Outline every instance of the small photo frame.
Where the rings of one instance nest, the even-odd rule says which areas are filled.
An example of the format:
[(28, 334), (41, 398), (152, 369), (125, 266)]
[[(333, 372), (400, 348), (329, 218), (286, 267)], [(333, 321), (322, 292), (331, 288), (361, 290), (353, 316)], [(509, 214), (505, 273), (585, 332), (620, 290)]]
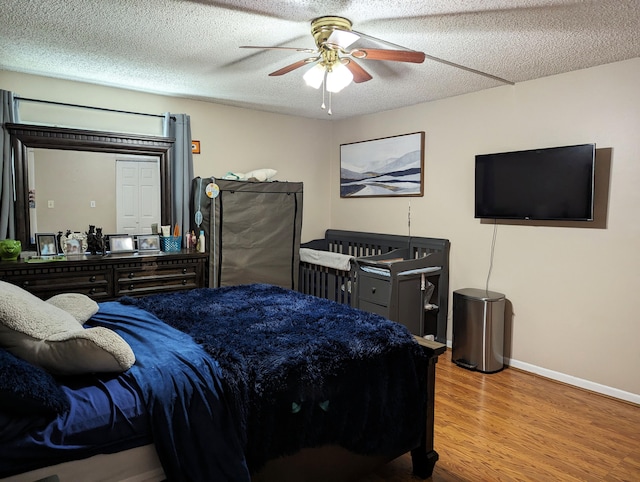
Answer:
[(118, 237), (127, 236), (127, 234), (125, 233), (113, 233), (109, 234), (105, 234), (104, 236), (105, 240), (105, 247), (106, 251), (111, 251), (110, 244), (110, 239), (113, 237)]
[(60, 246), (63, 252), (66, 256), (82, 256), (86, 253), (87, 249), (87, 236), (82, 233), (71, 233), (68, 235), (62, 236), (60, 240), (61, 246)]
[(138, 241), (138, 252), (152, 252), (160, 250), (160, 237), (156, 233), (151, 235), (138, 235), (137, 239)]
[(192, 140), (192, 154), (200, 154), (200, 141), (198, 140)]
[(36, 238), (37, 256), (51, 256), (58, 255), (58, 247), (57, 238), (54, 233), (36, 233)]
[(135, 250), (133, 237), (128, 235), (118, 235), (109, 237), (110, 251), (113, 253), (119, 253), (134, 252)]

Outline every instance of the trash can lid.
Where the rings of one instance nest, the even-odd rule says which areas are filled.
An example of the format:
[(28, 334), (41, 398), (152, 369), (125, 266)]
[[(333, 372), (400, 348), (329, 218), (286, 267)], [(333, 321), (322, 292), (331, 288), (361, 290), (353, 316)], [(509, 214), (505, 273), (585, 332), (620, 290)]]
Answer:
[(467, 298), (479, 299), (483, 301), (497, 301), (501, 300), (505, 298), (504, 294), (498, 292), (490, 291), (484, 289), (470, 288), (465, 288), (454, 291), (454, 293)]

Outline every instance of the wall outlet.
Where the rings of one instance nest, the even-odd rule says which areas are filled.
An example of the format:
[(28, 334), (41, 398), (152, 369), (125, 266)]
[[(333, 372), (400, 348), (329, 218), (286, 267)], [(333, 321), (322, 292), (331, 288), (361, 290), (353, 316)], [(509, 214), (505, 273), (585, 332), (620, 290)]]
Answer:
[(90, 206), (91, 208), (95, 208), (96, 206), (96, 202), (97, 201), (94, 200), (90, 201)]
[(52, 200), (48, 200), (48, 208), (54, 208), (54, 201)]

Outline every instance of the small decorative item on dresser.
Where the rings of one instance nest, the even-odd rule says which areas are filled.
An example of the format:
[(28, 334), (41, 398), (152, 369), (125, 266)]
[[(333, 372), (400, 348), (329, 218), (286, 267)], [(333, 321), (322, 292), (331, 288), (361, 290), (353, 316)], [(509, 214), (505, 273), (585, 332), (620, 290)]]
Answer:
[(100, 227), (96, 228), (95, 225), (90, 225), (87, 233), (87, 242), (88, 250), (92, 255), (101, 254), (106, 254), (106, 246), (105, 239), (102, 233), (102, 228)]
[(198, 252), (203, 253), (204, 253), (206, 249), (205, 247), (206, 245), (204, 231), (202, 230), (201, 229), (200, 234), (197, 243), (197, 248)]
[(21, 252), (21, 241), (17, 240), (9, 239), (0, 240), (0, 259), (3, 261), (15, 261), (19, 256)]
[(162, 251), (167, 252), (177, 252), (181, 251), (182, 239), (180, 236), (164, 236), (160, 238), (161, 242), (161, 247)]

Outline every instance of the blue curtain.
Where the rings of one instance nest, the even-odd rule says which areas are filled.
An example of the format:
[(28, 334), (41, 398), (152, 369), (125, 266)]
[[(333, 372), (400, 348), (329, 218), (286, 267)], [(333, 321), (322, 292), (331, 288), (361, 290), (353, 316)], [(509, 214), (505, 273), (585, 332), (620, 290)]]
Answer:
[(0, 150), (1, 154), (0, 163), (1, 180), (0, 187), (0, 239), (15, 239), (15, 181), (13, 155), (9, 134), (4, 127), (5, 123), (17, 122), (14, 107), (14, 93), (0, 89), (1, 98), (0, 119), (1, 132), (0, 141)]
[(191, 182), (194, 177), (190, 117), (185, 114), (175, 114), (165, 113), (164, 122), (164, 136), (176, 138), (171, 154), (171, 161), (170, 172), (172, 183), (172, 225), (178, 224), (183, 235), (190, 231), (190, 190)]

